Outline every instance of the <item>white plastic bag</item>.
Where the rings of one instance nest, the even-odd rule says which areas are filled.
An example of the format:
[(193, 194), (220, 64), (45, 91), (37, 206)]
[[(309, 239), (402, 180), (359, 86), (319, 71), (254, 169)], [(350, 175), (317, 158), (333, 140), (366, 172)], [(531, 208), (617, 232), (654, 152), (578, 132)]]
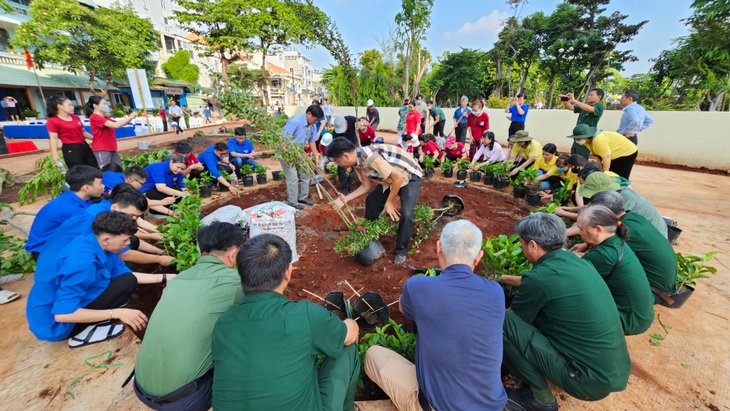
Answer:
[(274, 210), (283, 209), (290, 211), (292, 213), (296, 213), (297, 209), (286, 204), (286, 203), (278, 201), (272, 201), (253, 206), (248, 208), (241, 211), (239, 218), (240, 225), (243, 226), (248, 225), (250, 221), (251, 215), (260, 212), (273, 212)]
[(206, 216), (201, 220), (206, 227), (216, 221), (221, 222), (225, 222), (233, 224), (239, 224), (242, 208), (232, 205), (228, 205), (218, 209), (214, 211), (210, 214)]
[(260, 208), (256, 211), (250, 213), (250, 237), (252, 238), (260, 234), (267, 233), (277, 235), (285, 240), (289, 245), (292, 251), (292, 263), (298, 261), (296, 243), (296, 229), (294, 212), (290, 211), (291, 207), (284, 205), (285, 207), (277, 206), (266, 208)]

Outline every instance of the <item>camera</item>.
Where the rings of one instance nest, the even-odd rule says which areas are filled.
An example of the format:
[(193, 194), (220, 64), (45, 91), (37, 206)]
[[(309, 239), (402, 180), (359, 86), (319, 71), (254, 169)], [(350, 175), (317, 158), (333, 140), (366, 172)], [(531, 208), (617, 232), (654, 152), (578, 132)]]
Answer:
[(571, 99), (568, 96), (562, 95), (560, 97), (561, 102), (562, 101), (568, 101)]

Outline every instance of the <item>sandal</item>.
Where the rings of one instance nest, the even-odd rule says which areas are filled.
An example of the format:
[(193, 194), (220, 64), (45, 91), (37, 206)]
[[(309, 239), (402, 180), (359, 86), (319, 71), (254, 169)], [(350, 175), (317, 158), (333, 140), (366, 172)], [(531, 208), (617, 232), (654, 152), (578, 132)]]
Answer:
[(14, 292), (0, 288), (0, 304), (5, 304), (18, 299), (21, 295), (16, 292)]
[(86, 328), (81, 332), (73, 337), (69, 338), (68, 344), (70, 348), (76, 348), (85, 346), (109, 340), (117, 337), (122, 334), (124, 330), (124, 326), (120, 324), (113, 325), (107, 321), (108, 322), (99, 323), (91, 325)]

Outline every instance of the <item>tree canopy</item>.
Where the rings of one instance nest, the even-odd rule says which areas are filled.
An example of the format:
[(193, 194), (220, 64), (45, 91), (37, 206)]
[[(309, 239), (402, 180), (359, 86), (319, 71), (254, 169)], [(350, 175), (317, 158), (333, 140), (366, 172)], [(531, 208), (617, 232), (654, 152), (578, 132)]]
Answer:
[(200, 72), (200, 68), (196, 64), (190, 63), (191, 56), (189, 52), (185, 50), (179, 50), (162, 65), (162, 69), (168, 78), (183, 80), (193, 84), (197, 84)]

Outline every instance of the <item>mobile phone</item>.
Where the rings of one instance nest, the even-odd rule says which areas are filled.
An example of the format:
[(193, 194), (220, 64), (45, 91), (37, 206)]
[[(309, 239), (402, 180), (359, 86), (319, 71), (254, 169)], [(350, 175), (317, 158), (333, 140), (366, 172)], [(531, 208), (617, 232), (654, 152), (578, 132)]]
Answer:
[(560, 100), (563, 101), (568, 101), (571, 99), (567, 96), (560, 96)]

